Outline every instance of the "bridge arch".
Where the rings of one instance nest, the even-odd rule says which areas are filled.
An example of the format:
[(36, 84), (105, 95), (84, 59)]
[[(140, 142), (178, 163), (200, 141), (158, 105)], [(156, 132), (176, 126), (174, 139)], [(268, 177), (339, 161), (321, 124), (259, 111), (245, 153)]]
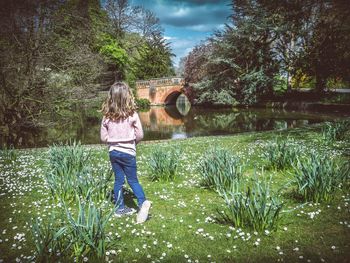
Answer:
[(182, 94), (182, 87), (178, 86), (176, 86), (168, 90), (167, 91), (164, 95), (163, 94), (162, 101), (163, 101), (165, 105), (174, 104), (176, 104), (176, 101), (178, 97)]

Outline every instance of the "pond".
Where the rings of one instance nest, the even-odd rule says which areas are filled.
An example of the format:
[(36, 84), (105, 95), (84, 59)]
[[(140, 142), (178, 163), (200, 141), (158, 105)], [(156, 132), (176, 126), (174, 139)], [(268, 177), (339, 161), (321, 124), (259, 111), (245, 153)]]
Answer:
[[(238, 109), (217, 109), (209, 108), (191, 107), (185, 104), (177, 103), (177, 105), (166, 107), (152, 107), (148, 112), (139, 112), (145, 135), (144, 140), (176, 139), (193, 137), (198, 136), (205, 136), (226, 135), (253, 131), (276, 130), (280, 130), (297, 127), (327, 121), (331, 121), (337, 118), (350, 117), (350, 113), (338, 113), (340, 112), (327, 113), (295, 111), (290, 111), (260, 108)], [(12, 145), (17, 148), (45, 147), (54, 143), (65, 142), (71, 139), (79, 140), (84, 144), (100, 144), (99, 133), (101, 117), (96, 108), (78, 106), (69, 117), (63, 117), (53, 116), (45, 126), (33, 128), (17, 126), (10, 129), (7, 134), (2, 134), (0, 140), (0, 144)]]

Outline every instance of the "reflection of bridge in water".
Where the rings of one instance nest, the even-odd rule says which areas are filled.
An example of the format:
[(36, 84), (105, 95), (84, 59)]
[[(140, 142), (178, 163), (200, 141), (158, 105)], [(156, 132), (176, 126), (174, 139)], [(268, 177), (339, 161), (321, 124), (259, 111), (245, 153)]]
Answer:
[(166, 127), (175, 126), (179, 126), (183, 125), (183, 120), (178, 118), (175, 118), (168, 113), (164, 107), (157, 107), (153, 108), (153, 107), (147, 112), (139, 112), (139, 114), (141, 121), (144, 126), (146, 126), (152, 130), (166, 129)]
[(184, 78), (162, 78), (160, 79), (153, 79), (145, 81), (137, 81), (136, 84), (137, 90), (137, 94), (138, 98), (148, 99), (152, 105), (160, 105), (175, 104), (179, 96), (183, 93), (184, 85)]
[(167, 107), (153, 107), (147, 112), (139, 112), (139, 114), (143, 128), (145, 132), (147, 139), (163, 139), (184, 137), (185, 131), (186, 129), (184, 121), (180, 113), (175, 109)]

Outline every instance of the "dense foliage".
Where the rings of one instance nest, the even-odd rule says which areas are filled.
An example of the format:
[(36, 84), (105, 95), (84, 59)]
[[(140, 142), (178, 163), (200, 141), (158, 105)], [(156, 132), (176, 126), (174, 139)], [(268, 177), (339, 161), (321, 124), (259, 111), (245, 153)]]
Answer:
[(133, 6), (126, 0), (109, 0), (105, 1), (93, 0), (71, 0), (55, 1), (51, 0), (17, 1), (1, 0), (0, 9), (0, 111), (1, 133), (8, 134), (10, 129), (9, 125), (38, 125), (38, 117), (44, 112), (53, 112), (64, 105), (68, 105), (73, 100), (96, 97), (96, 91), (105, 89), (116, 80), (127, 80), (133, 88), (136, 79), (146, 79), (173, 74), (171, 59), (172, 55), (169, 44), (165, 42), (158, 18), (150, 11), (138, 6)]
[(288, 92), (292, 88), (309, 87), (319, 94), (331, 86), (339, 86), (339, 83), (349, 82), (350, 49), (348, 44), (350, 33), (350, 12), (345, 1), (272, 1), (250, 0), (232, 0), (232, 13), (229, 24), (221, 31), (215, 33), (211, 38), (195, 47), (189, 55), (181, 60), (184, 76), (187, 82), (194, 84), (197, 103), (208, 103), (214, 105), (233, 105), (237, 103), (247, 105), (255, 104), (271, 96), (277, 87)]

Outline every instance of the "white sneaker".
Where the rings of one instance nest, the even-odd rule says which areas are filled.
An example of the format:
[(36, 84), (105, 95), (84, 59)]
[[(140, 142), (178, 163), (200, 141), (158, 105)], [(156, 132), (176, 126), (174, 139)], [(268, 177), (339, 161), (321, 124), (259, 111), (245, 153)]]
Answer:
[(150, 207), (151, 207), (151, 202), (147, 200), (145, 201), (144, 201), (137, 215), (136, 222), (138, 224), (143, 223), (147, 220)]

